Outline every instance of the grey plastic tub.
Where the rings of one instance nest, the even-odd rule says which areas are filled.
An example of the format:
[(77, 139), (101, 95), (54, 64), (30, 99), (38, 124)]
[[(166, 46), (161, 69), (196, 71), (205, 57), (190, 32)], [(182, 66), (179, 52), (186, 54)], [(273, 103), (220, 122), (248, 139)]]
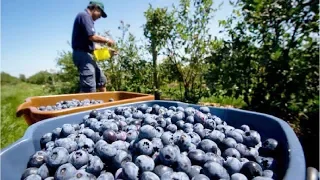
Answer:
[[(282, 146), (282, 148), (279, 172), (280, 179), (289, 180), (306, 180), (306, 167), (304, 153), (301, 145), (297, 137), (294, 132), (286, 122), (276, 117), (260, 113), (230, 108), (220, 108), (210, 107), (211, 113), (216, 115), (227, 122), (229, 124), (235, 127), (238, 127), (245, 123), (257, 131), (261, 134), (262, 141), (268, 138), (276, 138)], [(1, 151), (0, 158), (1, 156), (1, 179), (6, 180), (15, 180), (19, 179), (26, 168), (29, 157), (37, 151), (40, 150), (40, 145), (39, 141), (42, 136), (43, 135), (66, 123), (81, 123), (84, 115), (88, 114), (91, 110), (52, 118), (34, 124), (29, 127), (22, 138), (16, 142)], [(178, 106), (185, 107), (189, 106), (197, 108), (201, 106), (172, 101), (145, 101), (143, 102), (126, 104), (97, 109), (100, 110), (113, 109), (120, 106), (137, 106), (145, 103), (150, 106), (157, 104), (165, 107), (174, 106)]]

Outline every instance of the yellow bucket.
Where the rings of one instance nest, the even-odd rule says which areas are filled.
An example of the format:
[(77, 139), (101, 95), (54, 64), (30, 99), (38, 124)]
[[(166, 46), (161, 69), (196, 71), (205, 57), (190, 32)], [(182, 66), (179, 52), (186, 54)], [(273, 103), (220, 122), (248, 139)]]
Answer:
[(104, 61), (110, 59), (111, 56), (108, 48), (103, 48), (99, 49), (94, 50), (94, 52), (93, 52), (95, 60), (100, 61)]

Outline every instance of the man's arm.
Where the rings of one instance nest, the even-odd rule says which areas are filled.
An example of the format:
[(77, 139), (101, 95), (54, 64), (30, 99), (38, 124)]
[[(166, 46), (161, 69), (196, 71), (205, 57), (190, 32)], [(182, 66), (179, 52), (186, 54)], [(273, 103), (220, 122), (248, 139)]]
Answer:
[(110, 40), (98, 35), (96, 35), (95, 29), (93, 23), (89, 18), (88, 16), (82, 16), (82, 18), (81, 20), (83, 24), (84, 28), (89, 39), (91, 41), (98, 43), (106, 43), (110, 46), (111, 46), (115, 43), (114, 42), (113, 40)]
[(106, 43), (110, 46), (112, 46), (114, 43), (114, 41), (110, 39), (107, 39), (104, 37), (97, 35), (93, 34), (95, 35), (89, 36), (89, 40), (97, 43)]

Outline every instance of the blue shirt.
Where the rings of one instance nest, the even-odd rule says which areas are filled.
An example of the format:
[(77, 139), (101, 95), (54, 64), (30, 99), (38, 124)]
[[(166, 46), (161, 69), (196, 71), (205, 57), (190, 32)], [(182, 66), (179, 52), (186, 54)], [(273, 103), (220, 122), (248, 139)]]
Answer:
[(79, 50), (88, 52), (92, 52), (94, 49), (94, 44), (93, 42), (89, 40), (89, 36), (91, 36), (95, 34), (94, 21), (86, 9), (84, 12), (82, 12), (78, 13), (75, 19), (73, 27), (72, 38), (72, 49), (75, 50)]

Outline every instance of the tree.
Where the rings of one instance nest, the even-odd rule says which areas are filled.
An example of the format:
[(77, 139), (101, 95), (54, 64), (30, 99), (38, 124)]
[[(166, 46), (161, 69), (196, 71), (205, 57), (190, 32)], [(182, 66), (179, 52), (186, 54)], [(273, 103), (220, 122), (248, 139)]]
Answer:
[(150, 5), (148, 10), (144, 13), (147, 21), (145, 25), (144, 26), (144, 33), (145, 37), (149, 40), (148, 45), (148, 49), (151, 54), (152, 54), (153, 70), (154, 88), (155, 99), (158, 100), (160, 99), (160, 86), (158, 76), (157, 57), (167, 41), (173, 28), (174, 21), (173, 14), (173, 13), (168, 12), (167, 8), (159, 8), (153, 9), (151, 5)]
[(26, 78), (27, 79), (24, 74), (20, 74), (19, 77), (19, 78), (22, 82), (26, 82)]
[(205, 92), (206, 87), (204, 83), (203, 75), (207, 70), (207, 66), (205, 63), (205, 59), (209, 54), (209, 50), (208, 46), (211, 40), (211, 35), (209, 35), (209, 27), (208, 29), (209, 22), (215, 9), (211, 8), (213, 4), (212, 0), (196, 0), (192, 1), (188, 0), (180, 0), (179, 8), (174, 7), (175, 17), (174, 29), (167, 44), (166, 53), (168, 55), (169, 59), (175, 66), (179, 81), (183, 83), (184, 89), (184, 100), (187, 102), (197, 103)]
[[(317, 40), (319, 37), (318, 29), (319, 17), (319, 10), (315, 1), (308, 0), (304, 1), (300, 0), (290, 0), (292, 1), (280, 0), (273, 1), (265, 0), (238, 0), (232, 3), (240, 10), (235, 10), (233, 15), (225, 21), (220, 22), (224, 27), (226, 32), (229, 36), (231, 40), (224, 40), (220, 43), (214, 45), (219, 49), (212, 50), (212, 56), (208, 59), (211, 64), (209, 73), (207, 75), (207, 82), (214, 81), (211, 85), (211, 90), (218, 86), (226, 91), (223, 92), (236, 96), (243, 96), (247, 103), (249, 109), (274, 115), (288, 121), (299, 135), (303, 135), (310, 142), (319, 142), (319, 138), (317, 135), (319, 124), (318, 110), (319, 100), (318, 92), (319, 88), (319, 44)], [(314, 159), (318, 159), (318, 145), (312, 147), (304, 146), (312, 152), (306, 154), (308, 163)]]

